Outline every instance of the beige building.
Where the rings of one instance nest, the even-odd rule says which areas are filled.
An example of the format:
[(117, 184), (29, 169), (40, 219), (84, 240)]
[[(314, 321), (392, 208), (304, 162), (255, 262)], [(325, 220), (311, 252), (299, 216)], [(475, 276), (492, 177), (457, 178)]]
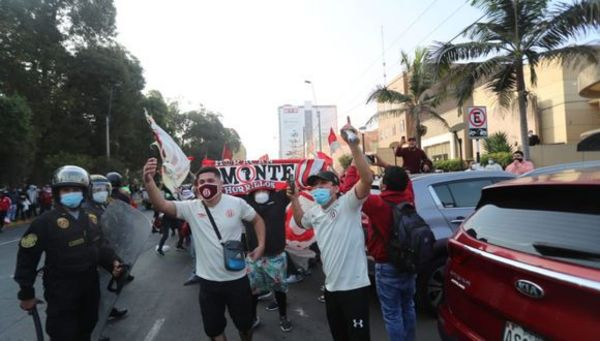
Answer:
[[(600, 128), (600, 68), (592, 64), (577, 69), (553, 63), (543, 63), (536, 69), (538, 78), (536, 86), (532, 86), (529, 81), (530, 76), (526, 73), (527, 87), (531, 94), (528, 106), (528, 129), (534, 131), (540, 138), (543, 144), (576, 144), (584, 132)], [(422, 147), (432, 159), (448, 159), (457, 158), (461, 155), (467, 160), (475, 157), (475, 143), (469, 139), (465, 128), (456, 131), (456, 136), (440, 123), (431, 119), (422, 122), (427, 128), (427, 132), (422, 138)], [(486, 106), (488, 117), (488, 133), (503, 132), (507, 134), (509, 142), (516, 148), (520, 148), (520, 131), (518, 107), (516, 101), (512, 107), (506, 108), (499, 104), (496, 96), (481, 85), (475, 91), (471, 99), (464, 105), (465, 111), (467, 106)], [(389, 116), (379, 120), (379, 146), (381, 151), (403, 137), (412, 135), (410, 121), (404, 113), (395, 117)], [(467, 118), (462, 109), (458, 107), (454, 100), (448, 100), (436, 108), (441, 113), (451, 127), (466, 122)], [(392, 89), (403, 92), (406, 87), (405, 76), (400, 74), (387, 85)], [(390, 104), (378, 104), (378, 112), (394, 109)]]

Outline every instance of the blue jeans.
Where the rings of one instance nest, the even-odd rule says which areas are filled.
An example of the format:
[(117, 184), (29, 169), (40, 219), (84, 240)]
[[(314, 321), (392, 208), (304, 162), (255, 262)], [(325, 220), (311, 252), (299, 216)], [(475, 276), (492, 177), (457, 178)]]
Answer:
[(414, 297), (416, 289), (416, 275), (411, 273), (404, 273), (400, 272), (390, 263), (375, 263), (376, 275), (376, 287), (385, 323), (385, 325), (390, 341), (410, 341), (415, 339), (416, 325), (416, 314), (415, 310)]

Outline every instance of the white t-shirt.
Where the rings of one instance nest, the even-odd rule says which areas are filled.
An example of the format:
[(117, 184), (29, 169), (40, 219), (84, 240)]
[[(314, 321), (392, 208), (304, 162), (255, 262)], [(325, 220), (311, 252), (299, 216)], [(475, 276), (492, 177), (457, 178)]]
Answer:
[(364, 287), (370, 285), (370, 281), (368, 277), (368, 269), (363, 228), (361, 222), (361, 206), (367, 198), (361, 200), (357, 198), (354, 188), (336, 200), (329, 208), (324, 209), (319, 205), (314, 206), (303, 215), (302, 224), (305, 228), (313, 228), (316, 233), (317, 242), (321, 252), (321, 257), (323, 264), (323, 270), (326, 276), (325, 285), (328, 291), (346, 291)]
[[(245, 269), (237, 272), (226, 270), (224, 263), (223, 248), (212, 226), (201, 200), (197, 199), (189, 201), (174, 202), (177, 210), (177, 218), (187, 221), (191, 229), (196, 255), (196, 275), (204, 279), (219, 282), (235, 280), (241, 278), (247, 274)], [(230, 240), (240, 240), (244, 227), (242, 220), (251, 222), (256, 216), (255, 210), (242, 199), (222, 193), (221, 199), (217, 205), (209, 208), (224, 242)]]

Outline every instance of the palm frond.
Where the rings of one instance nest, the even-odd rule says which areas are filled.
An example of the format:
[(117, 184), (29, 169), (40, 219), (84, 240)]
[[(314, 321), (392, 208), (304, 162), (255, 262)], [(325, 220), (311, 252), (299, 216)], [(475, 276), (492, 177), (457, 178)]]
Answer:
[(370, 117), (366, 124), (367, 126), (378, 121), (381, 118), (392, 116), (399, 116), (409, 111), (409, 108), (399, 108), (397, 109), (392, 109), (383, 111), (379, 111)]
[(412, 98), (397, 91), (391, 90), (384, 86), (378, 86), (376, 90), (371, 93), (367, 100), (367, 104), (375, 101), (378, 103), (404, 103), (408, 102), (412, 100)]
[(489, 82), (486, 88), (497, 94), (500, 105), (504, 107), (509, 107), (512, 100), (512, 95), (516, 88), (516, 84), (517, 80), (516, 71), (514, 65), (510, 64), (505, 65), (493, 75), (490, 84)]
[(430, 107), (426, 106), (425, 106), (421, 108), (421, 113), (423, 113), (427, 116), (423, 118), (432, 118), (438, 121), (443, 124), (445, 128), (450, 128), (449, 124), (448, 123), (443, 116)]
[(431, 60), (435, 65), (446, 66), (459, 61), (482, 58), (492, 54), (500, 53), (505, 47), (503, 43), (485, 42), (467, 42), (458, 44), (444, 43), (438, 43), (440, 42), (434, 44), (431, 54)]
[(597, 46), (587, 45), (573, 45), (540, 53), (539, 54), (540, 59), (546, 62), (558, 62), (563, 65), (568, 65), (572, 67), (577, 67), (584, 61), (595, 64), (599, 62), (600, 51)]
[(585, 35), (592, 32), (600, 32), (600, 0), (578, 0), (571, 4), (565, 3), (559, 3), (551, 10), (549, 14), (551, 18), (538, 28), (542, 33), (541, 37), (536, 41), (536, 45), (545, 49), (550, 50), (565, 44), (577, 37)]
[(493, 80), (499, 71), (501, 71), (504, 66), (512, 64), (512, 61), (509, 57), (496, 57), (483, 62), (474, 62), (454, 65), (448, 74), (449, 84), (452, 84), (454, 97), (458, 100), (458, 104), (461, 105), (465, 103), (471, 96), (477, 83)]

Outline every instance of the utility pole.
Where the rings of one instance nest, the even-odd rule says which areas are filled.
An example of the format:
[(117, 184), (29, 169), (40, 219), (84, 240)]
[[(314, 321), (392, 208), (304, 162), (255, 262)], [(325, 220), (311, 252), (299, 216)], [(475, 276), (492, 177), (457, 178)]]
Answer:
[(106, 118), (106, 155), (107, 159), (110, 159), (110, 119), (112, 106), (113, 88), (111, 85), (109, 95), (108, 112)]

